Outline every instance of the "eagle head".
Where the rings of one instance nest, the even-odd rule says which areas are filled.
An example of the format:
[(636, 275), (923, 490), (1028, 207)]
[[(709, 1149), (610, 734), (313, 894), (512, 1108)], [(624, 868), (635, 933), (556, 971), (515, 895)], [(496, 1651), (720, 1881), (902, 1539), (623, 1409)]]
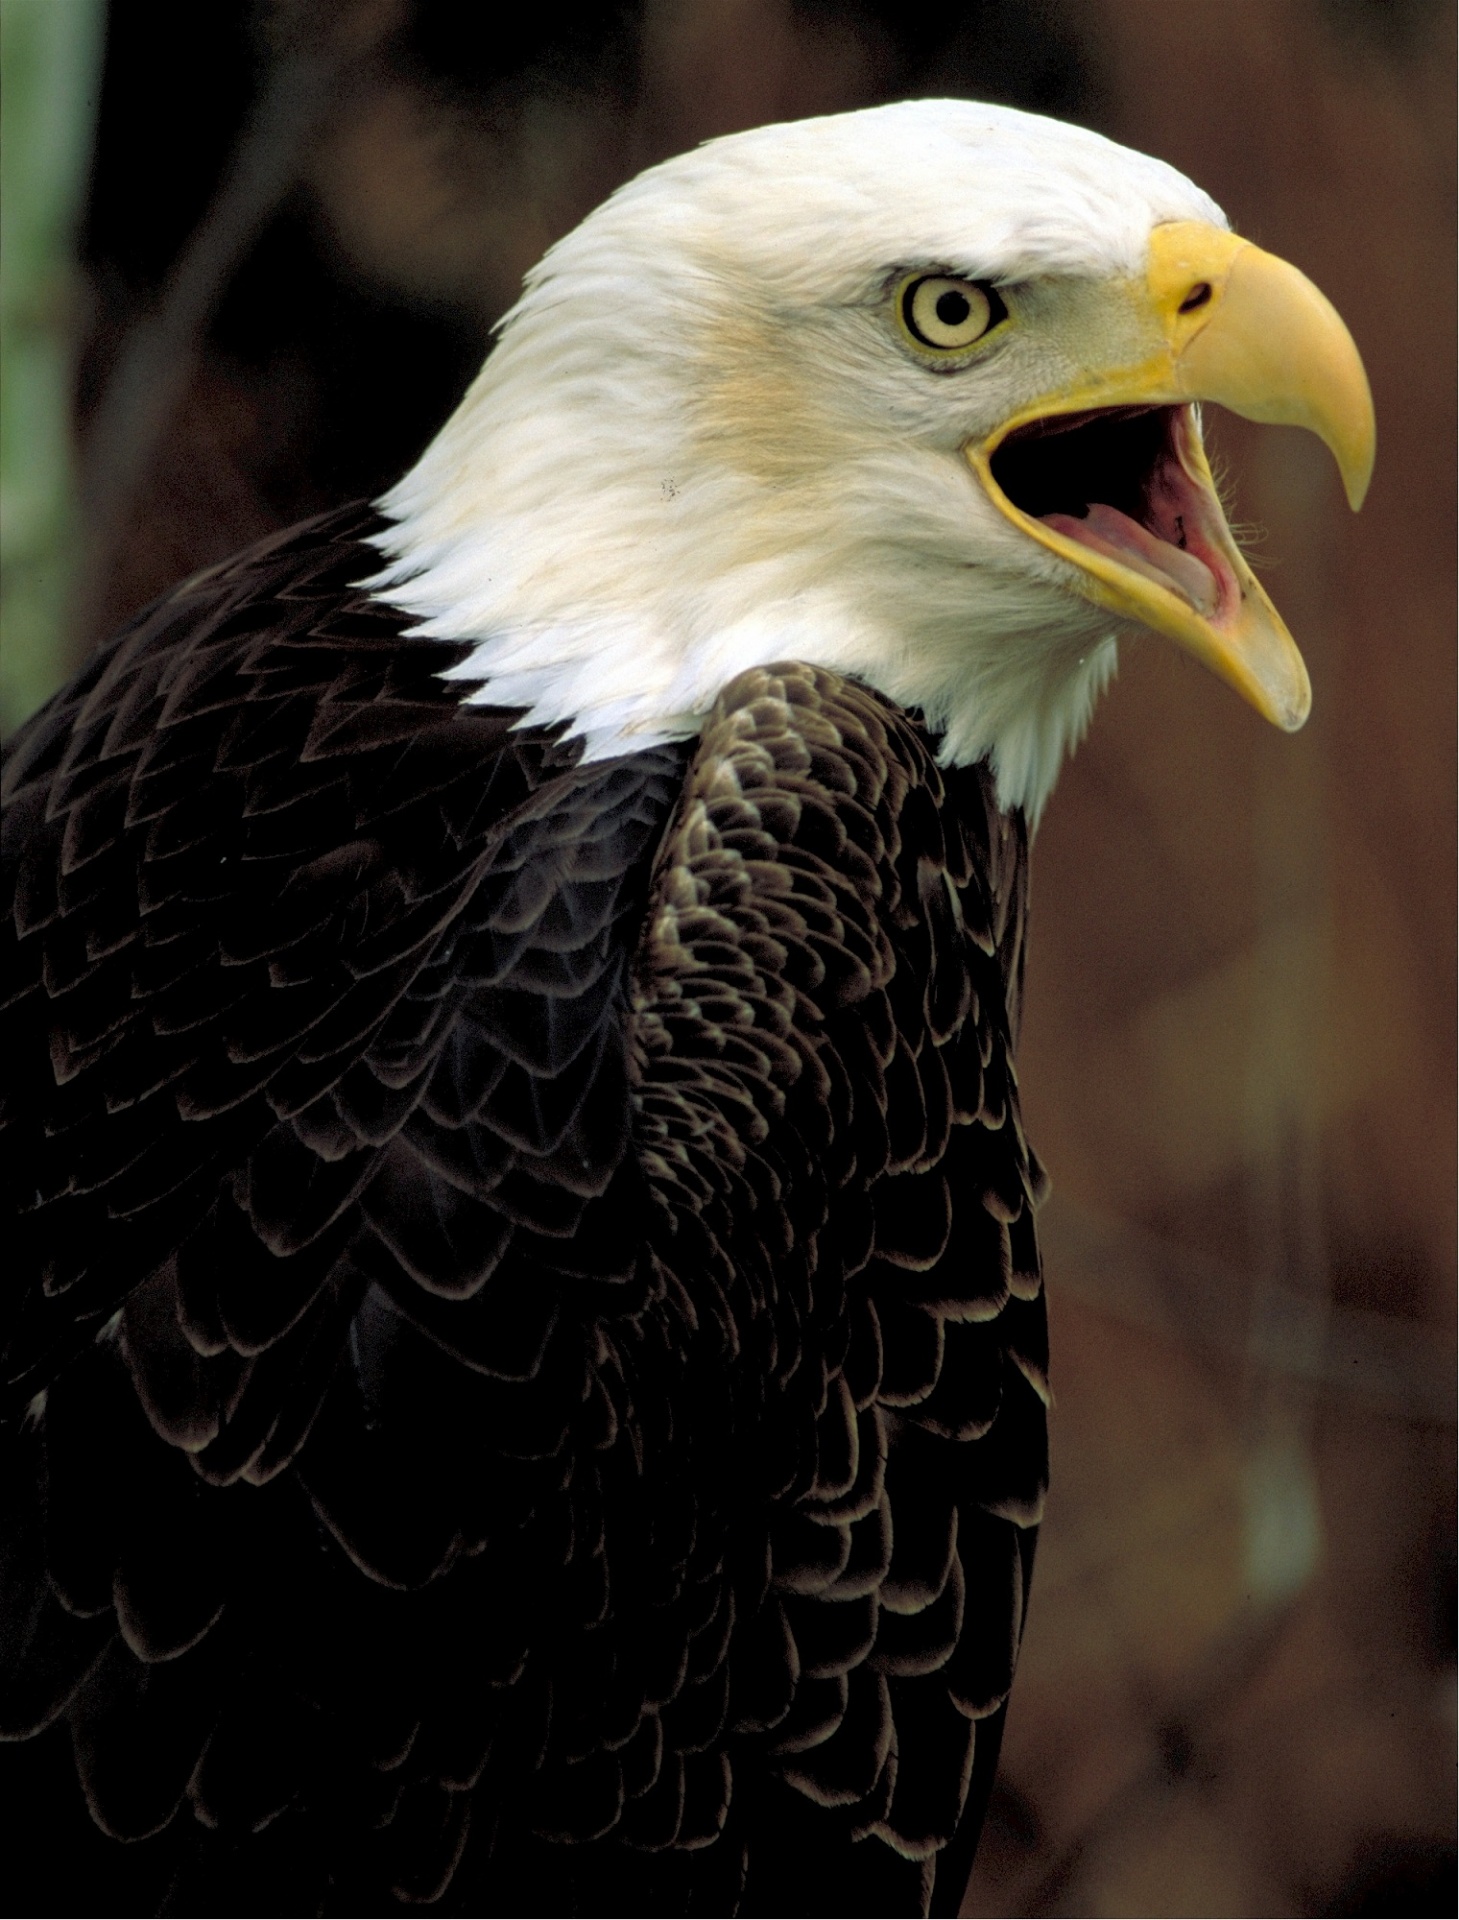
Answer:
[(1302, 725), (1311, 697), (1302, 657), (1231, 535), (1203, 450), (1199, 402), (1216, 401), (1251, 419), (1309, 426), (1332, 448), (1354, 508), (1364, 493), (1375, 449), (1371, 400), (1357, 350), (1336, 311), (1299, 271), (1233, 234), (1218, 206), (1173, 168), (1080, 128), (983, 103), (920, 100), (730, 135), (650, 169), (614, 194), (535, 267), (476, 383), (416, 467), (384, 498), (386, 567), (369, 585), (417, 618), (422, 633), (476, 646), (454, 672), (466, 698), (521, 709), (532, 724), (567, 723), (595, 758), (696, 732), (724, 684), (748, 667), (795, 657), (860, 678), (924, 716), (949, 764), (990, 760), (1003, 802), (1037, 816), (1115, 663), (1120, 634), (1151, 629), (1190, 650), (1283, 729)]

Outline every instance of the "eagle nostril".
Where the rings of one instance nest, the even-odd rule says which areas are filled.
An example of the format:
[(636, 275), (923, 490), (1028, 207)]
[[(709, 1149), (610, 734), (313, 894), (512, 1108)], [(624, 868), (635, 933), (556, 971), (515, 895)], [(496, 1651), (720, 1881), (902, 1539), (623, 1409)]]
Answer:
[(1212, 288), (1209, 282), (1200, 282), (1192, 288), (1178, 309), (1181, 314), (1192, 312), (1204, 306), (1212, 297)]

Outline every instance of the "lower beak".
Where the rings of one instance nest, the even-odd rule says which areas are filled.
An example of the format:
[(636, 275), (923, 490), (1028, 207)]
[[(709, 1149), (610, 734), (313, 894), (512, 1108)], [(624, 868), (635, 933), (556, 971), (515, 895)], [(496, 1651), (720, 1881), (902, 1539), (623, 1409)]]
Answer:
[[(1145, 283), (1132, 289), (1138, 333), (1147, 350), (1130, 364), (1092, 373), (1071, 388), (1044, 395), (966, 453), (975, 472), (999, 510), (1031, 537), (1075, 567), (1075, 589), (1110, 613), (1175, 639), (1229, 682), (1264, 716), (1287, 731), (1301, 727), (1311, 707), (1310, 683), (1300, 654), (1279, 614), (1243, 559), (1221, 508), (1205, 455), (1195, 402), (1209, 399), (1253, 420), (1305, 426), (1323, 438), (1337, 460), (1352, 507), (1360, 506), (1371, 473), (1375, 437), (1372, 404), (1360, 358), (1343, 322), (1319, 290), (1295, 268), (1223, 230), (1195, 223), (1172, 223), (1154, 229)], [(1030, 512), (1014, 503), (1003, 483), (1037, 443), (1103, 420), (1127, 418), (1164, 409), (1150, 442), (1153, 453), (1137, 517), (1093, 496), (1080, 512)]]

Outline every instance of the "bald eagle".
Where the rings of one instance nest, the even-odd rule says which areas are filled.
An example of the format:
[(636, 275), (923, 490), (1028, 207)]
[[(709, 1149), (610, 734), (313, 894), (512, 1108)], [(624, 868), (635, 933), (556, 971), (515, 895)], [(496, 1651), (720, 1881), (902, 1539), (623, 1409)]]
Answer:
[(1199, 401), (1318, 432), (1358, 504), (1373, 460), (1372, 410), (1356, 349), (1331, 306), (1299, 272), (1234, 235), (1216, 205), (1173, 169), (1068, 125), (968, 102), (919, 101), (723, 138), (634, 179), (545, 256), (458, 413), (383, 501), (314, 519), (188, 581), (134, 619), (13, 741), (5, 773), (4, 1681), (10, 1894), (39, 1911), (878, 1914), (956, 1912), (993, 1776), (1046, 1485), (1047, 1338), (1034, 1217), (1045, 1179), (1021, 1127), (1015, 1069), (1031, 829), (1130, 631), (1154, 631), (1196, 654), (1281, 728), (1300, 726), (1311, 696), (1300, 656), (1230, 533), (1203, 453)]

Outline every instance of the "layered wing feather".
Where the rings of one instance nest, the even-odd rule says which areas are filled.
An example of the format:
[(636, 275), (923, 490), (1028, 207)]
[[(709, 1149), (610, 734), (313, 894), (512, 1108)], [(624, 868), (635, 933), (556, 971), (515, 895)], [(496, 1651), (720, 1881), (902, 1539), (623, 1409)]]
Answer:
[(188, 585), (140, 618), (20, 737), (6, 765), (4, 1019), (7, 1212), (4, 1713), (38, 1910), (347, 1911), (908, 1911), (957, 1901), (996, 1753), (1044, 1481), (1044, 1324), (1031, 1216), (1040, 1178), (1020, 1132), (1011, 1060), (1023, 926), (1025, 844), (980, 771), (941, 774), (916, 723), (864, 688), (800, 667), (752, 673), (728, 687), (699, 742), (581, 766), (576, 745), (473, 706), (439, 676), (461, 653), (418, 639), (352, 584), (373, 570), (367, 514), (318, 521)]
[(1025, 851), (1021, 827), (998, 813), (984, 772), (940, 773), (922, 730), (873, 692), (807, 667), (748, 673), (726, 690), (703, 738), (662, 853), (636, 986), (634, 1035), (640, 1150), (662, 1224), (653, 1237), (660, 1262), (684, 1281), (726, 1391), (712, 1423), (730, 1434), (729, 1538), (765, 1538), (765, 1552), (735, 1590), (743, 1640), (731, 1647), (732, 1729), (762, 1735), (779, 1798), (775, 1818), (749, 1845), (747, 1911), (918, 1911), (939, 1854), (951, 1846), (937, 1904), (955, 1913), (994, 1762), (1046, 1476), (1046, 1333), (1032, 1216), (1043, 1178), (1021, 1135), (1011, 1057), (1023, 936)]

